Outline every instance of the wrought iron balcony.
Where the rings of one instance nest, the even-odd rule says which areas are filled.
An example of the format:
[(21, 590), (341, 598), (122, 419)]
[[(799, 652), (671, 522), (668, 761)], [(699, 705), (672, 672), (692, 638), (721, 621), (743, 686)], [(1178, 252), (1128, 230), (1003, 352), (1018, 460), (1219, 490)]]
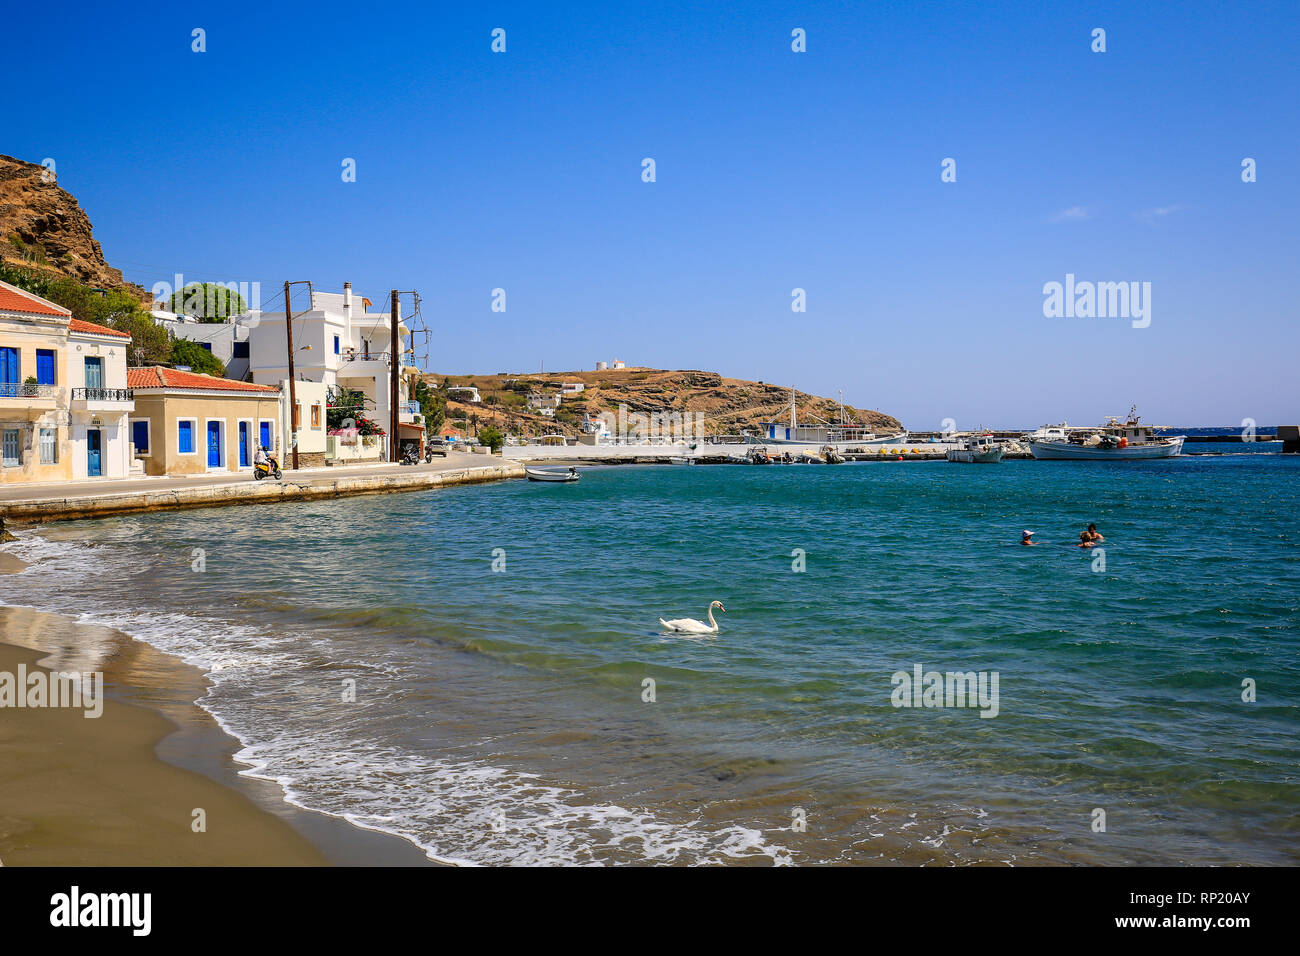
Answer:
[(58, 386), (50, 385), (15, 383), (0, 383), (0, 398), (34, 399), (38, 398), (53, 399), (58, 397), (61, 391)]
[(127, 402), (133, 400), (133, 391), (128, 389), (92, 388), (73, 388), (72, 393), (72, 401), (111, 402)]

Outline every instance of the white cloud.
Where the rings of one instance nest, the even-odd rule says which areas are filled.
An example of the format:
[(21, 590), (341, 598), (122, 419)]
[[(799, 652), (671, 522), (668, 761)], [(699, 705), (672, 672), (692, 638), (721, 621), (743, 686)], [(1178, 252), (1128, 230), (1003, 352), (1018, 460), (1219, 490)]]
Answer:
[(1168, 206), (1154, 208), (1142, 211), (1137, 213), (1137, 217), (1148, 224), (1153, 224), (1158, 220), (1183, 210), (1185, 207), (1180, 204), (1173, 204)]
[(1052, 222), (1075, 221), (1084, 220), (1090, 218), (1090, 214), (1086, 207), (1080, 206), (1074, 206), (1061, 211), (1052, 217)]

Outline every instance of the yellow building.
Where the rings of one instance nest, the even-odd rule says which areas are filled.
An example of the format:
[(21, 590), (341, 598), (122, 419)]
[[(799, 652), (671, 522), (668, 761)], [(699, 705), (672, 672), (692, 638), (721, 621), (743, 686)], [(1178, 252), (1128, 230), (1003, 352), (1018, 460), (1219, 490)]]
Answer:
[(131, 416), (131, 434), (136, 458), (143, 462), (147, 475), (181, 475), (237, 472), (252, 468), (258, 444), (276, 454), (284, 467), (284, 445), (282, 427), (282, 394), (278, 388), (161, 367), (129, 368), (127, 376), (136, 406)]
[(129, 334), (73, 318), (69, 310), (9, 284), (0, 281), (0, 483), (127, 477), (131, 458), (127, 423), (132, 404), (126, 380), (126, 353), (131, 341)]

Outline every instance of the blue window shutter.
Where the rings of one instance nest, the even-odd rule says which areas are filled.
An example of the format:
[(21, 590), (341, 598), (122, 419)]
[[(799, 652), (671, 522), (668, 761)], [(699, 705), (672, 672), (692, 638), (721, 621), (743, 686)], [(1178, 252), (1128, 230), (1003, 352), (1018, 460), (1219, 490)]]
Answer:
[(333, 338), (333, 349), (335, 355), (340, 354), (340, 338), (337, 334)]
[(85, 387), (98, 389), (104, 387), (102, 358), (97, 357), (85, 357), (84, 364)]
[(0, 347), (0, 384), (17, 384), (21, 382), (19, 361), (20, 357), (19, 349), (12, 347)]
[(147, 452), (149, 449), (149, 423), (142, 421), (132, 422), (132, 439), (137, 452)]
[(182, 421), (178, 423), (179, 429), (178, 435), (179, 453), (191, 453), (194, 451), (193, 436), (193, 422), (187, 421)]
[(56, 385), (56, 367), (55, 354), (53, 350), (37, 349), (36, 354), (36, 375), (39, 385)]

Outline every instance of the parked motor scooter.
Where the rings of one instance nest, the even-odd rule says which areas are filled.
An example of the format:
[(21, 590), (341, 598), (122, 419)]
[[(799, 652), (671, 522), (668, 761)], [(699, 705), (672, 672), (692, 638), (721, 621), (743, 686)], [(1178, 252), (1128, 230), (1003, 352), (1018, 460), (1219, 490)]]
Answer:
[(254, 478), (259, 481), (272, 475), (277, 479), (282, 479), (282, 474), (278, 459), (273, 455), (267, 454), (265, 463), (257, 462), (254, 466)]

